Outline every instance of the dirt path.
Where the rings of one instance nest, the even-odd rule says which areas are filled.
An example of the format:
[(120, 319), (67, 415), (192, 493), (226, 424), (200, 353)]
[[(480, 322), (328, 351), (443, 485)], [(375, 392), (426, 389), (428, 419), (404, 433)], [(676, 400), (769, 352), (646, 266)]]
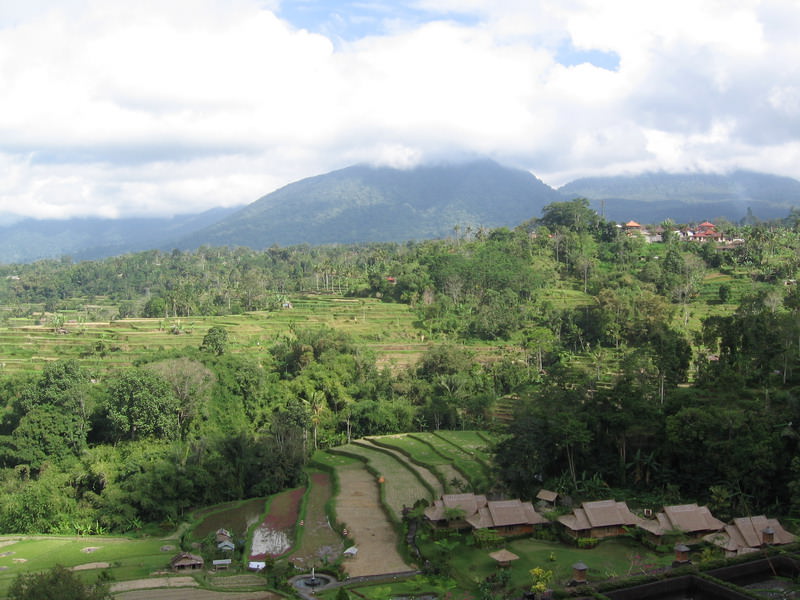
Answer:
[(378, 486), (374, 478), (362, 465), (354, 464), (336, 468), (340, 485), (340, 492), (336, 499), (336, 511), (337, 519), (345, 524), (358, 549), (357, 555), (344, 561), (346, 571), (352, 577), (406, 571), (411, 568), (403, 561), (396, 548), (397, 540), (395, 532), (380, 504)]
[(111, 585), (111, 592), (114, 593), (152, 588), (171, 587), (196, 587), (200, 584), (193, 578), (188, 576), (180, 576), (178, 577), (160, 577), (126, 581), (115, 583)]
[(217, 592), (208, 590), (192, 589), (182, 588), (184, 589), (157, 589), (132, 591), (114, 595), (114, 600), (285, 600), (285, 598), (269, 592)]
[(77, 571), (97, 569), (102, 569), (109, 568), (110, 564), (107, 562), (97, 562), (93, 563), (88, 563), (71, 567), (71, 571)]

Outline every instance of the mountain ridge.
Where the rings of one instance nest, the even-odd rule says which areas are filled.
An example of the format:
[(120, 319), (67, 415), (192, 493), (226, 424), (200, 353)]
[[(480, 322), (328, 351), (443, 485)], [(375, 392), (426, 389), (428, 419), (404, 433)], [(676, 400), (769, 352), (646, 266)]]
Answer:
[(539, 215), (546, 204), (581, 197), (588, 198), (593, 208), (610, 221), (626, 221), (632, 219), (645, 223), (660, 222), (668, 218), (680, 223), (723, 218), (730, 220), (783, 218), (800, 205), (800, 180), (750, 171), (736, 171), (727, 175), (707, 173), (674, 174), (658, 172), (627, 176), (580, 178), (554, 190), (528, 171), (506, 167), (487, 159), (460, 163), (425, 165), (410, 169), (357, 165), (295, 181), (243, 207), (213, 209), (203, 213), (164, 218), (121, 219), (79, 218), (62, 221), (28, 219), (0, 227), (0, 263), (25, 262), (68, 255), (74, 260), (89, 260), (149, 249), (190, 250), (203, 245), (247, 246), (258, 250), (274, 245), (383, 242), (429, 239), (451, 235), (455, 228), (514, 226)]

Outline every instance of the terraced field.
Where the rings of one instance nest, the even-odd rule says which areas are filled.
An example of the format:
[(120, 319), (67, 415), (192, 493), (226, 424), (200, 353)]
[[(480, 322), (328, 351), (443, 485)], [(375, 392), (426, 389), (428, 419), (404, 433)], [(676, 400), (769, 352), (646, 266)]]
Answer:
[(345, 559), (345, 568), (350, 576), (395, 572), (409, 568), (397, 552), (397, 527), (391, 521), (400, 522), (403, 506), (411, 506), (420, 498), (434, 499), (448, 490), (441, 479), (444, 473), (454, 474), (463, 480), (464, 476), (452, 467), (451, 460), (438, 452), (432, 444), (417, 438), (433, 436), (437, 445), (450, 449), (451, 457), (456, 454), (466, 470), (483, 471), (483, 464), (477, 455), (488, 442), (484, 434), (473, 432), (457, 432), (450, 441), (432, 434), (402, 434), (371, 437), (314, 454), (314, 462), (335, 473), (339, 491), (334, 500), (336, 520), (344, 525), (359, 551), (354, 559)]
[(481, 487), (486, 480), (489, 474), (486, 465), (478, 461), (473, 457), (472, 453), (432, 432), (422, 432), (420, 433), (409, 434), (409, 436), (428, 444), (438, 453), (447, 459), (451, 461), (453, 466), (467, 478), (469, 484), (474, 487)]
[(451, 493), (459, 491), (452, 486), (451, 481), (466, 481), (467, 477), (459, 470), (454, 467), (451, 458), (437, 452), (431, 445), (408, 434), (395, 434), (397, 435), (378, 436), (369, 438), (374, 444), (393, 449), (408, 457), (415, 462), (423, 464), (432, 472), (437, 475), (445, 493)]
[(422, 498), (432, 500), (433, 496), (432, 490), (428, 489), (409, 463), (379, 449), (356, 443), (351, 443), (336, 448), (330, 451), (356, 457), (365, 461), (384, 481), (380, 483), (382, 487), (382, 498), (387, 508), (394, 519), (399, 522), (402, 518), (402, 511), (404, 507), (412, 507), (416, 501)]
[[(374, 353), (379, 366), (399, 370), (414, 364), (435, 340), (427, 339), (415, 325), (418, 316), (408, 305), (385, 303), (373, 298), (359, 299), (309, 294), (291, 298), (292, 308), (275, 311), (260, 311), (228, 316), (193, 316), (177, 318), (125, 319), (89, 322), (83, 313), (62, 311), (67, 321), (56, 330), (48, 323), (52, 315), (41, 312), (30, 318), (4, 318), (0, 327), (0, 372), (36, 372), (48, 362), (59, 359), (79, 358), (84, 366), (100, 374), (108, 370), (128, 366), (143, 353), (173, 348), (198, 347), (210, 326), (224, 326), (229, 332), (229, 352), (262, 353), (283, 336), (290, 335), (292, 326), (327, 326), (347, 332), (357, 345)], [(502, 354), (504, 348), (478, 343), (474, 348), (481, 361), (493, 361)], [(114, 314), (113, 307), (103, 307), (102, 316)], [(0, 320), (4, 312), (0, 306)]]
[(489, 450), (490, 443), (488, 439), (476, 431), (459, 431), (439, 430), (434, 433), (457, 447), (471, 454), (474, 458), (488, 467), (491, 460), (491, 453)]
[(404, 571), (410, 569), (397, 550), (398, 541), (396, 532), (381, 504), (379, 485), (373, 476), (360, 461), (353, 461), (348, 463), (342, 462), (335, 467), (340, 490), (335, 503), (337, 519), (346, 524), (349, 536), (353, 539), (358, 549), (357, 556), (344, 560), (346, 572), (352, 577)]
[(379, 441), (373, 438), (364, 438), (355, 442), (362, 445), (367, 445), (379, 448), (384, 452), (388, 452), (414, 470), (419, 477), (426, 483), (433, 493), (433, 497), (438, 497), (444, 493), (444, 487), (441, 475), (433, 471), (428, 467), (409, 461), (409, 457), (398, 450), (380, 445)]

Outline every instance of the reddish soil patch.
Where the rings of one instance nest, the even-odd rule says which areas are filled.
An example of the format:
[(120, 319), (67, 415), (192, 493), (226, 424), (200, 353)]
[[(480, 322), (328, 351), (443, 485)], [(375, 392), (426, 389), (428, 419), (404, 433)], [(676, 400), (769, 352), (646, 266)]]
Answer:
[(268, 513), (264, 520), (254, 532), (250, 560), (262, 560), (268, 556), (278, 556), (285, 553), (290, 549), (293, 542), (290, 537), (299, 515), (300, 504), (305, 491), (305, 487), (285, 491), (274, 496), (269, 506)]

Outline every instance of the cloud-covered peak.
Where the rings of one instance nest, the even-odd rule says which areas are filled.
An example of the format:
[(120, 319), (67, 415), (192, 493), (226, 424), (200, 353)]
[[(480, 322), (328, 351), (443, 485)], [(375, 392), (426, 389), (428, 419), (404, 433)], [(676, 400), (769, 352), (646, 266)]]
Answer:
[(408, 167), (447, 156), (484, 155), (528, 169), (555, 186), (577, 176), (656, 170), (721, 170), (738, 167), (800, 177), (800, 75), (794, 67), (800, 8), (793, 0), (745, 0), (734, 7), (709, 0), (595, 2), (588, 0), (409, 0), (405, 2), (208, 0), (149, 1), (111, 5), (95, 0), (42, 0), (0, 5), (0, 213), (33, 216), (172, 214), (246, 203), (288, 182), (358, 162)]

